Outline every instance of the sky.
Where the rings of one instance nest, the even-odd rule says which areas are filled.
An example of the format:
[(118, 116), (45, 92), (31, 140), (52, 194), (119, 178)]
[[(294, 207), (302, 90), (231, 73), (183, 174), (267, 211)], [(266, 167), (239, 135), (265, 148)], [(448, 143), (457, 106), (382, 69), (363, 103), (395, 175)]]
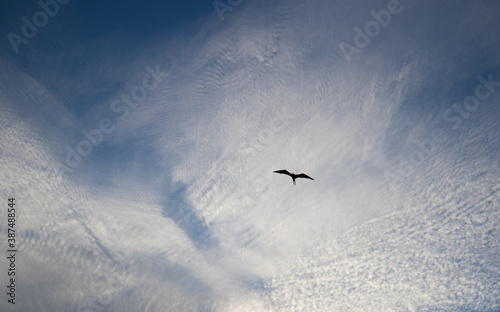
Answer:
[[(112, 1), (41, 0), (0, 3), (0, 202), (0, 255), (1, 311), (473, 311), (500, 311), (500, 35), (500, 4), (495, 1), (408, 0), (354, 1), (295, 0), (145, 1)], [(272, 172), (281, 169), (310, 175), (314, 180), (298, 179), (295, 187), (290, 177)], [(14, 215), (9, 215), (9, 198), (15, 198)]]

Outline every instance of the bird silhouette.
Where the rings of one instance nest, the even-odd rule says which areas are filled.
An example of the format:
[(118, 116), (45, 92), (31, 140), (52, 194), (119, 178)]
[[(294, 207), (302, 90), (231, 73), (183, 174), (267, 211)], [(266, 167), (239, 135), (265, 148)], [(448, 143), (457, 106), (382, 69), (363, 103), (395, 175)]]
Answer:
[(309, 179), (314, 180), (313, 178), (303, 173), (297, 174), (291, 173), (286, 170), (275, 170), (277, 171), (273, 171), (273, 173), (285, 174), (291, 176), (293, 180), (293, 184), (296, 185), (296, 183), (295, 179), (298, 178), (305, 178)]

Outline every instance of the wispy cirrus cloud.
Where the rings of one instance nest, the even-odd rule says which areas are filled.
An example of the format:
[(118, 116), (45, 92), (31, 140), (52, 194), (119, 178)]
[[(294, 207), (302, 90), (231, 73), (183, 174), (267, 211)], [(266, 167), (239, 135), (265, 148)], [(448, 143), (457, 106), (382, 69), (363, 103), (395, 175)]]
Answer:
[[(67, 60), (51, 60), (54, 71), (24, 71), (11, 59), (2, 60), (2, 136), (0, 141), (2, 182), (2, 197), (16, 195), (25, 215), (20, 219), (23, 274), (31, 279), (19, 285), (24, 310), (90, 310), (255, 311), (324, 310), (326, 306), (341, 309), (495, 309), (496, 254), (495, 207), (497, 196), (498, 107), (493, 93), (457, 131), (444, 133), (449, 139), (411, 177), (391, 188), (383, 174), (398, 167), (397, 157), (412, 152), (414, 138), (429, 138), (446, 108), (474, 92), (477, 75), (491, 73), (496, 77), (497, 60), (493, 57), (498, 40), (491, 37), (493, 6), (412, 3), (412, 8), (401, 12), (356, 58), (356, 62), (347, 63), (339, 51), (339, 44), (351, 37), (353, 25), (363, 25), (376, 5), (357, 2), (350, 4), (309, 1), (285, 1), (277, 3), (245, 3), (222, 24), (212, 12), (187, 31), (167, 34), (133, 47), (125, 35), (112, 34), (80, 43)], [(146, 65), (172, 64), (170, 73), (125, 119), (112, 114), (110, 105), (142, 84)], [(111, 118), (115, 127), (71, 173), (57, 177), (55, 168), (65, 162), (65, 146), (76, 146), (82, 139), (82, 130), (95, 129), (103, 118)], [(308, 172), (316, 181), (299, 181), (297, 186), (272, 174), (275, 169)], [(73, 61), (86, 59), (88, 63), (71, 71)], [(445, 15), (462, 23), (442, 23)]]

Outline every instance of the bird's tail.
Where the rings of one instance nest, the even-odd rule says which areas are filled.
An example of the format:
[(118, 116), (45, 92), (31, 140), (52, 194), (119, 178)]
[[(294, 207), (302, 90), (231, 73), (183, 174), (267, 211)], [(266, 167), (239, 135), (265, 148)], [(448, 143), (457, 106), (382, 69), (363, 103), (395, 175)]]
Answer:
[(294, 178), (293, 180), (293, 184), (296, 185), (296, 182)]

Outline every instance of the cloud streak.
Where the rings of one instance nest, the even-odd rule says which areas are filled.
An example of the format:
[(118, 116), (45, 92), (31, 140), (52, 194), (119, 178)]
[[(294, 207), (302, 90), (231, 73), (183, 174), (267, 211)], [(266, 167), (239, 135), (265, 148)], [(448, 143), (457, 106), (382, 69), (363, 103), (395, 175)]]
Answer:
[[(51, 86), (52, 82), (65, 80), (71, 61), (62, 59), (50, 74), (37, 75), (21, 70), (22, 59), (0, 59), (2, 74), (0, 128), (0, 174), (2, 198), (15, 196), (21, 211), (19, 219), (19, 268), (23, 268), (18, 298), (23, 311), (202, 311), (447, 310), (498, 310), (498, 245), (498, 147), (498, 94), (494, 91), (477, 106), (470, 96), (477, 93), (478, 77), (496, 79), (498, 68), (493, 49), (481, 49), (486, 43), (497, 48), (499, 41), (489, 36), (495, 9), (487, 4), (465, 6), (412, 2), (412, 10), (402, 10), (383, 31), (348, 64), (338, 45), (351, 39), (353, 25), (365, 25), (374, 7), (387, 7), (387, 0), (374, 4), (313, 1), (281, 1), (277, 3), (250, 2), (240, 6), (222, 24), (213, 11), (184, 30), (162, 34), (114, 59), (119, 47), (130, 46), (127, 35), (115, 34), (82, 42), (70, 59), (88, 58), (88, 68), (71, 74), (72, 81)], [(384, 175), (398, 170), (398, 157), (415, 151), (414, 139), (432, 138), (438, 126), (447, 138), (410, 176), (390, 184)], [(461, 116), (451, 105), (465, 101), (474, 108), (456, 129), (443, 128), (443, 117), (449, 110)], [(58, 174), (61, 165), (67, 164), (67, 145), (76, 151), (85, 139), (93, 149), (67, 174)], [(312, 175), (316, 180), (294, 186), (271, 172), (283, 168)], [(168, 77), (163, 76), (155, 64), (172, 64)], [(101, 128), (102, 120), (111, 120), (114, 129), (105, 134)], [(447, 16), (462, 23), (451, 27), (441, 19)], [(93, 88), (90, 77), (98, 77), (103, 89)], [(1, 311), (12, 308), (0, 300)], [(83, 93), (85, 104), (75, 105)], [(130, 114), (116, 116), (117, 109)]]

